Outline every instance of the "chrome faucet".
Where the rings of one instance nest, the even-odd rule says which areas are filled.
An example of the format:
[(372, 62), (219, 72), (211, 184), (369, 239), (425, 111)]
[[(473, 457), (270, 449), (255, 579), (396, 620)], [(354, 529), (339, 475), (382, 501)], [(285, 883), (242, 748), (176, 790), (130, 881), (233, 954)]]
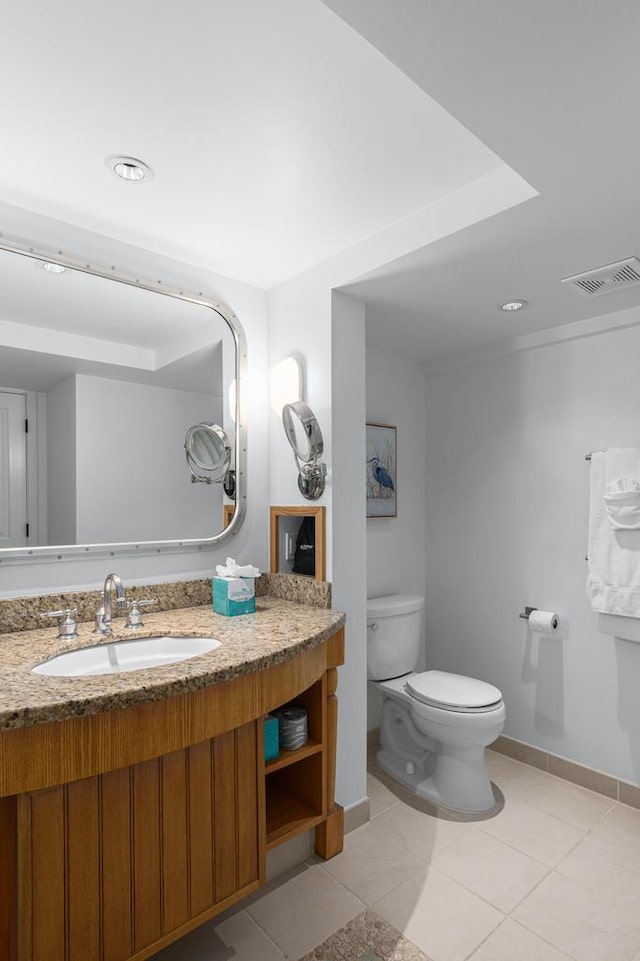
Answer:
[(94, 634), (109, 635), (112, 631), (111, 625), (112, 617), (112, 591), (115, 587), (116, 597), (116, 601), (119, 608), (123, 609), (126, 605), (125, 591), (121, 579), (117, 573), (109, 573), (105, 579), (102, 595), (102, 604), (96, 613), (95, 618)]

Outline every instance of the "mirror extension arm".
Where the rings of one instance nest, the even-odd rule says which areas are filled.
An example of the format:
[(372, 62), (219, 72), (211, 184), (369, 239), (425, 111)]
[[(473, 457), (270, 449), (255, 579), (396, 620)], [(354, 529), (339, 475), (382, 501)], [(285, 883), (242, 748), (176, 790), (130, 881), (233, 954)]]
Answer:
[[(324, 451), (323, 437), (319, 424), (310, 407), (303, 400), (283, 405), (282, 416), (285, 434), (293, 451), (299, 473), (298, 486), (301, 494), (308, 500), (316, 500), (321, 496), (325, 488), (327, 470), (325, 465), (320, 459)], [(300, 444), (303, 437), (305, 442), (305, 448)]]

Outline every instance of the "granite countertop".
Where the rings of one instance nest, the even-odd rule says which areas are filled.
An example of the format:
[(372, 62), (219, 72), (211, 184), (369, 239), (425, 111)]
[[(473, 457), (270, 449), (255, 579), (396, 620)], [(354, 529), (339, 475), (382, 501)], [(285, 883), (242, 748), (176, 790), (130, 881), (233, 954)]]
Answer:
[[(344, 624), (344, 614), (269, 596), (256, 598), (256, 614), (228, 617), (213, 613), (210, 606), (185, 608), (153, 614), (144, 613), (144, 628), (135, 631), (127, 630), (115, 620), (113, 633), (107, 639), (93, 635), (91, 623), (79, 623), (77, 639), (70, 641), (59, 640), (56, 627), (0, 635), (0, 729), (12, 729), (117, 709), (192, 691), (227, 681), (282, 662), (326, 640)], [(210, 636), (221, 640), (221, 645), (213, 651), (175, 664), (115, 674), (76, 678), (35, 675), (30, 670), (36, 665), (60, 653), (116, 640), (131, 640), (160, 634), (183, 636)]]

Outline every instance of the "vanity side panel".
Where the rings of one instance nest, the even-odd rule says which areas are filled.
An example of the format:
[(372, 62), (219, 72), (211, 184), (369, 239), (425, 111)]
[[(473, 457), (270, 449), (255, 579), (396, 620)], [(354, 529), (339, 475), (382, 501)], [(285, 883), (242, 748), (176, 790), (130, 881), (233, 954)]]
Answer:
[(133, 894), (134, 916), (134, 943), (136, 952), (160, 939), (162, 928), (160, 804), (160, 778), (158, 759), (137, 764), (133, 769), (133, 802), (132, 806), (133, 842)]
[(71, 783), (66, 789), (66, 820), (65, 831), (66, 869), (67, 937), (68, 941), (67, 961), (85, 961), (89, 958), (100, 957), (100, 871), (99, 842), (100, 830), (98, 778), (91, 778)]
[(216, 737), (212, 745), (213, 757), (214, 799), (214, 864), (215, 898), (216, 904), (231, 895), (237, 890), (237, 813), (236, 782), (236, 744), (235, 731)]
[(61, 961), (65, 961), (66, 954), (65, 905), (65, 819), (64, 788), (55, 788), (32, 795), (24, 809), (28, 817), (29, 845), (27, 871), (30, 881), (30, 894), (31, 910), (26, 920), (29, 930), (27, 937), (31, 945), (30, 953), (19, 944), (20, 961)]
[(212, 751), (210, 742), (206, 741), (190, 748), (188, 752), (189, 835), (190, 842), (189, 877), (191, 915), (196, 916), (211, 907), (214, 902), (213, 809), (212, 776)]
[(130, 767), (104, 774), (100, 779), (101, 797), (102, 928), (103, 932), (103, 961), (125, 961), (133, 952), (132, 867), (132, 850), (131, 809), (133, 772)]
[(163, 927), (163, 933), (172, 931), (189, 920), (188, 847), (188, 834), (187, 755), (186, 751), (178, 751), (163, 757), (161, 762), (162, 778), (161, 812), (162, 826)]
[(259, 808), (257, 752), (258, 746), (256, 723), (251, 723), (239, 729), (236, 735), (237, 767), (236, 771), (237, 805), (238, 887), (242, 888), (259, 878), (258, 812)]
[(17, 956), (17, 800), (14, 796), (0, 799), (0, 961), (16, 961)]

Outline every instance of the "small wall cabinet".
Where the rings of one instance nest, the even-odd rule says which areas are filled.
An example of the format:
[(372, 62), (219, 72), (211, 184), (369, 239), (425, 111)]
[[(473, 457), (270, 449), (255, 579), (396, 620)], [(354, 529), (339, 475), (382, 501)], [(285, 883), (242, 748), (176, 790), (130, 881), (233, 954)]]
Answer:
[(325, 520), (326, 510), (324, 506), (311, 507), (305, 504), (304, 506), (271, 506), (270, 511), (270, 572), (275, 573), (292, 573), (294, 558), (293, 553), (298, 532), (305, 518), (310, 518), (313, 524), (315, 549), (314, 556), (314, 573), (310, 575), (316, 580), (326, 580), (326, 535)]

